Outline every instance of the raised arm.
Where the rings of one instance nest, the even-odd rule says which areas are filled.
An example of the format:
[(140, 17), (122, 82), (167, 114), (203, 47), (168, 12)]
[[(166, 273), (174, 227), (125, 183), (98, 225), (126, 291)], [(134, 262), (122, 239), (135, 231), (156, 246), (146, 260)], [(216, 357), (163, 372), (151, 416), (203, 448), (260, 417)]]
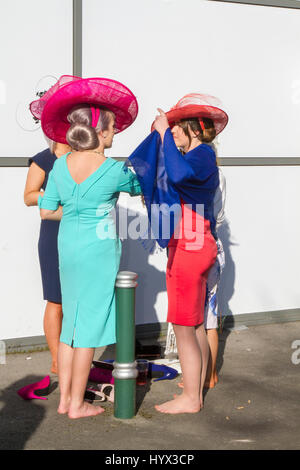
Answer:
[(173, 136), (171, 132), (170, 128), (168, 128), (165, 133), (164, 138), (163, 147), (165, 162), (165, 166), (168, 178), (172, 184), (178, 184), (192, 178), (195, 178), (196, 176), (195, 168), (186, 160), (177, 148), (175, 144)]
[(178, 184), (182, 182), (195, 176), (194, 168), (185, 160), (180, 152), (176, 147), (166, 115), (162, 109), (158, 108), (159, 113), (156, 117), (154, 122), (154, 126), (155, 130), (159, 133), (163, 144), (163, 148), (165, 161), (165, 166), (169, 181), (174, 184)]

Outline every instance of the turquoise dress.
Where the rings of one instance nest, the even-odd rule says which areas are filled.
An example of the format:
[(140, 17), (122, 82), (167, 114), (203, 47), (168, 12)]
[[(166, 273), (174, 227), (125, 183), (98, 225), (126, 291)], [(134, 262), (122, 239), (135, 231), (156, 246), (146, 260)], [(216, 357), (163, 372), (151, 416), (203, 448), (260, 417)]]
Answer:
[(49, 175), (47, 186), (43, 197), (39, 196), (38, 203), (39, 207), (50, 210), (56, 210), (61, 204), (63, 208), (63, 214), (60, 224), (58, 237), (59, 268), (62, 296), (63, 321), (60, 341), (74, 347), (99, 347), (116, 343), (115, 326), (115, 280), (118, 272), (121, 254), (121, 243), (116, 233), (115, 220), (115, 208), (120, 192), (127, 192), (132, 196), (141, 194), (141, 189), (135, 174), (125, 166), (123, 162), (118, 162), (108, 157), (101, 166), (79, 185), (74, 181), (68, 169), (66, 154), (55, 161), (53, 168)]

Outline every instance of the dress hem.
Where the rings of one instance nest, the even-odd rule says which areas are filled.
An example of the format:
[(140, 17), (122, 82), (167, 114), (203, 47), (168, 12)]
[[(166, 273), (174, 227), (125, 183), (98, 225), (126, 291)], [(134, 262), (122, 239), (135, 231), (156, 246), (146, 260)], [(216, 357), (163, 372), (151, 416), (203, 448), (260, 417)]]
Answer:
[(65, 344), (75, 349), (76, 348), (99, 348), (110, 345), (116, 344), (116, 339), (115, 341), (111, 341), (107, 342), (107, 340), (103, 345), (103, 343), (99, 345), (93, 346), (95, 345), (82, 345), (74, 344), (74, 342), (72, 346), (72, 341), (68, 341), (66, 340), (60, 339), (60, 342)]

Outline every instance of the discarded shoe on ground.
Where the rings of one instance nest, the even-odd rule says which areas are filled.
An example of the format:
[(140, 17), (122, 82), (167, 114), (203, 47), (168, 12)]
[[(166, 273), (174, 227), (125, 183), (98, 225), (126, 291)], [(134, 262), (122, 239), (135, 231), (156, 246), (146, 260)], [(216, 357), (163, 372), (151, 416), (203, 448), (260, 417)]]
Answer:
[(179, 372), (175, 369), (170, 367), (162, 364), (155, 364), (151, 362), (149, 362), (148, 378), (152, 378), (156, 377), (154, 381), (165, 380), (171, 380), (177, 377), (178, 373)]
[(45, 377), (40, 381), (25, 386), (17, 391), (18, 395), (25, 400), (38, 399), (42, 400), (46, 400), (48, 399), (45, 395), (49, 394), (50, 380), (50, 376), (48, 375)]
[(98, 401), (102, 402), (107, 400), (108, 401), (112, 403), (114, 402), (114, 385), (107, 383), (99, 383), (94, 386), (88, 387), (85, 393), (85, 399), (89, 401)]
[[(103, 383), (114, 384), (114, 379), (112, 375), (113, 366), (112, 364), (104, 363), (101, 361), (93, 361), (93, 363), (95, 367), (91, 368), (88, 379), (90, 381), (98, 383)], [(104, 368), (103, 364), (107, 364), (105, 365), (110, 367), (108, 368)]]
[[(107, 360), (105, 361), (93, 361), (94, 367), (90, 370), (89, 380), (93, 382), (99, 383), (103, 383), (114, 384), (114, 379), (112, 376), (113, 364), (114, 360)], [(171, 380), (178, 376), (178, 372), (176, 369), (163, 364), (157, 364), (153, 362), (149, 361), (148, 378), (152, 379), (152, 378), (156, 379), (153, 381), (166, 380)]]

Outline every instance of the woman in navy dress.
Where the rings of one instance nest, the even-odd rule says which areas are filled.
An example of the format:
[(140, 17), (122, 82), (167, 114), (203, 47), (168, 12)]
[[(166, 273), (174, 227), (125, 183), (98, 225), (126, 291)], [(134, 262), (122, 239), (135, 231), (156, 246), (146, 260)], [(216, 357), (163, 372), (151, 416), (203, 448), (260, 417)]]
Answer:
[[(43, 289), (43, 297), (47, 302), (44, 315), (44, 331), (52, 359), (51, 372), (57, 374), (57, 354), (62, 322), (62, 305), (58, 263), (57, 239), (62, 210), (60, 206), (51, 219), (41, 221), (38, 249)], [(24, 201), (27, 206), (33, 206), (37, 205), (38, 197), (43, 194), (41, 190), (45, 190), (47, 184), (49, 172), (51, 171), (55, 161), (69, 151), (69, 147), (63, 144), (59, 144), (49, 141), (49, 147), (28, 160), (29, 167), (24, 194)]]

